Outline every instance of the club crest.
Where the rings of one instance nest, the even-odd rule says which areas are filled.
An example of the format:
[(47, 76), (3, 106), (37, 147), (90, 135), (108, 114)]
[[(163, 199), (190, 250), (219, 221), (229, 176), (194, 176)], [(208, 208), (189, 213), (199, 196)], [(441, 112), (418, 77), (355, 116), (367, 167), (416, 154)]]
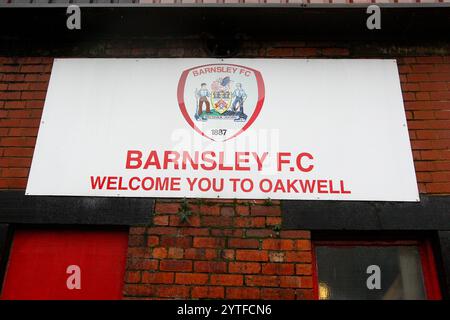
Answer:
[(264, 100), (264, 83), (260, 72), (249, 67), (231, 64), (211, 64), (196, 67), (186, 70), (181, 75), (178, 86), (178, 101), (180, 109), (185, 119), (192, 128), (203, 136), (214, 141), (227, 141), (237, 136), (250, 127), (260, 113)]

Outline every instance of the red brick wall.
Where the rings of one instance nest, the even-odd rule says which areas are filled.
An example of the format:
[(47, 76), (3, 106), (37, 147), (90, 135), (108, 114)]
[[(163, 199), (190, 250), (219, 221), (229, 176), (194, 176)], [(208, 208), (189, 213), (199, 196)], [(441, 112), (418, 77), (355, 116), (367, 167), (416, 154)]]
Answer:
[(450, 57), (430, 56), (428, 57), (407, 57), (399, 60), (399, 66), (404, 100), (414, 158), (420, 193), (439, 194), (450, 194)]
[(188, 205), (193, 215), (186, 221), (181, 221), (179, 213), (181, 203), (169, 200), (161, 200), (156, 202), (154, 224), (151, 228), (139, 227), (131, 229), (128, 267), (124, 292), (127, 297), (187, 298), (270, 299), (280, 298), (291, 299), (313, 299), (310, 232), (306, 231), (280, 231), (281, 215), (279, 203), (275, 202), (266, 204), (262, 201), (191, 201)]
[(0, 189), (24, 189), (26, 184), (43, 107), (52, 65), (53, 58), (0, 58)]
[[(131, 228), (124, 296), (128, 298), (269, 298), (306, 299), (313, 298), (310, 235), (308, 231), (280, 231), (281, 219), (279, 203), (219, 201), (195, 203), (191, 201), (188, 205), (192, 213), (188, 222), (181, 221), (178, 212), (182, 203), (175, 200), (157, 200), (153, 226)], [(370, 57), (397, 58), (420, 192), (431, 194), (450, 194), (450, 56), (436, 55), (413, 49), (403, 51), (401, 56), (383, 49), (384, 55)], [(25, 189), (27, 178), (52, 64), (52, 58), (6, 58), (0, 58), (0, 189)], [(350, 58), (367, 57), (365, 53), (358, 54), (351, 48), (308, 46), (301, 42), (283, 44), (279, 46), (244, 47), (242, 55), (246, 57), (285, 57)], [(161, 50), (152, 48), (128, 48), (117, 51), (107, 46), (106, 55), (130, 57), (135, 56), (204, 56), (195, 45), (180, 48), (170, 46)]]

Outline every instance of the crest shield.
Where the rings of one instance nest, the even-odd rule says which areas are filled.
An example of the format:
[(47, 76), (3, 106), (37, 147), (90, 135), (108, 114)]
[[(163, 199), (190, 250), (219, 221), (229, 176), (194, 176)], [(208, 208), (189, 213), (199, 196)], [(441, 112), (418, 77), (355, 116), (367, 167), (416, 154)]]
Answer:
[(260, 72), (251, 68), (239, 65), (219, 63), (199, 66), (184, 70), (179, 80), (177, 93), (179, 106), (185, 120), (196, 132), (213, 141), (227, 141), (237, 136), (249, 128), (257, 118), (263, 106), (265, 91), (263, 79)]

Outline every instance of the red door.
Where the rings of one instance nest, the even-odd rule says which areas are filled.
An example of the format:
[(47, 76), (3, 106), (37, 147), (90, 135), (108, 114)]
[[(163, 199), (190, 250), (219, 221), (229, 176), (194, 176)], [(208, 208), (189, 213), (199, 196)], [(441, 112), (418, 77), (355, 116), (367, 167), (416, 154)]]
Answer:
[(1, 298), (8, 299), (121, 299), (125, 268), (127, 249), (128, 235), (126, 231), (82, 230), (19, 230), (15, 232)]

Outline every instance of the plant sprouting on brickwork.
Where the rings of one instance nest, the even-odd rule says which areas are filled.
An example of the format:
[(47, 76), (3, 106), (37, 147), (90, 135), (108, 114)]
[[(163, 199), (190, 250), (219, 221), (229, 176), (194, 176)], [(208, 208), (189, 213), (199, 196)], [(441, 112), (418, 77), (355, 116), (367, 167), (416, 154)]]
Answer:
[(181, 204), (179, 209), (178, 210), (178, 215), (180, 218), (181, 222), (185, 223), (185, 222), (189, 223), (189, 217), (192, 216), (192, 211), (190, 207), (186, 198), (184, 198), (182, 203)]

